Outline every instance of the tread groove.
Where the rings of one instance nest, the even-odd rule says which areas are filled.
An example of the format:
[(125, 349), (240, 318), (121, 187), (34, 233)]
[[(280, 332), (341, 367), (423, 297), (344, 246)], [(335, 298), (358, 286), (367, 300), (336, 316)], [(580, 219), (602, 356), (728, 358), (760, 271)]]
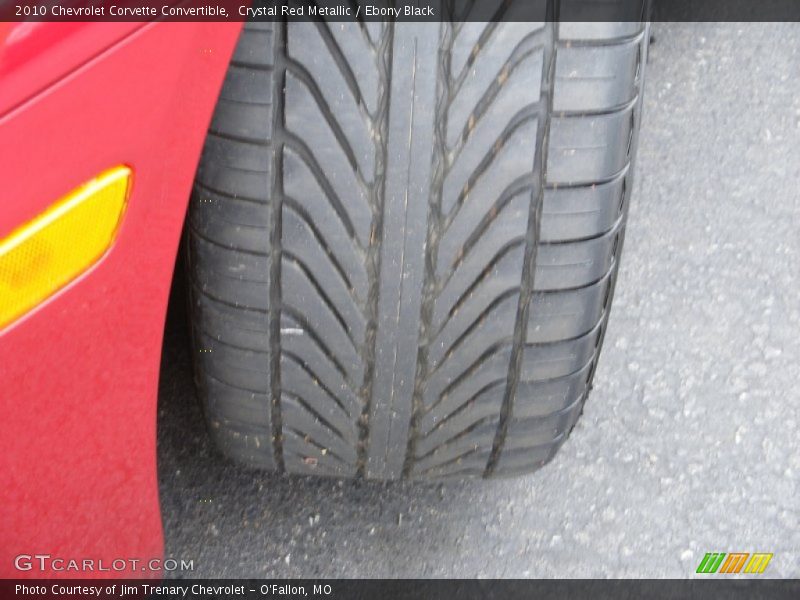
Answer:
[(301, 64), (295, 60), (289, 59), (288, 64), (288, 70), (302, 82), (313, 97), (317, 105), (321, 111), (336, 140), (340, 146), (356, 176), (360, 177), (357, 162), (353, 148), (338, 121), (333, 110), (329, 105), (319, 87), (307, 69)]
[(323, 383), (319, 377), (305, 362), (300, 356), (289, 350), (284, 349), (283, 354), (287, 359), (291, 360), (295, 363), (315, 381), (315, 384), (319, 386), (332, 400), (347, 417), (351, 419), (353, 417), (350, 413), (333, 392)]
[[(510, 418), (513, 413), (513, 404), (519, 379), (523, 348), (527, 332), (528, 312), (533, 291), (537, 252), (540, 237), (541, 213), (543, 207), (549, 140), (549, 130), (554, 92), (553, 83), (555, 72), (555, 24), (548, 18), (548, 26), (545, 31), (549, 34), (551, 47), (546, 47), (541, 92), (545, 99), (545, 106), (537, 133), (536, 152), (541, 155), (535, 158), (534, 175), (536, 186), (529, 215), (520, 296), (518, 304), (514, 338), (505, 392), (503, 397), (497, 431), (484, 473), (484, 478), (490, 476), (494, 473), (506, 440)], [(548, 16), (558, 16), (554, 0), (548, 0), (547, 8)]]
[(281, 333), (282, 293), (281, 287), (282, 239), (282, 203), (284, 190), (283, 173), (283, 164), (285, 149), (285, 142), (281, 136), (285, 123), (282, 91), (285, 87), (286, 71), (284, 47), (287, 33), (286, 23), (276, 23), (273, 37), (275, 61), (274, 70), (276, 81), (273, 86), (274, 94), (273, 131), (278, 137), (278, 147), (273, 154), (272, 185), (270, 196), (272, 203), (271, 223), (272, 227), (270, 234), (272, 253), (272, 262), (270, 268), (270, 294), (269, 333), (271, 354), (269, 367), (271, 378), (270, 416), (272, 429), (271, 436), (276, 469), (280, 473), (285, 472), (286, 466), (283, 454), (283, 423), (281, 407), (281, 371), (280, 367), (281, 349)]
[(293, 211), (296, 215), (302, 219), (309, 228), (316, 240), (326, 253), (332, 264), (347, 288), (352, 292), (353, 288), (353, 284), (345, 269), (339, 261), (334, 252), (330, 249), (323, 236), (311, 217), (302, 205), (295, 201), (292, 197), (287, 195), (284, 200), (284, 206)]
[(357, 350), (359, 346), (358, 342), (353, 338), (352, 332), (346, 320), (339, 309), (334, 302), (314, 276), (310, 269), (301, 258), (289, 251), (284, 249), (281, 255), (296, 265), (317, 293), (319, 297), (331, 312), (338, 323), (346, 334), (348, 339), (353, 346), (353, 348)]
[(308, 335), (331, 362), (344, 380), (349, 382), (349, 378), (346, 368), (322, 339), (321, 337), (306, 319), (303, 314), (291, 307), (283, 306), (281, 311), (299, 323), (304, 331)]
[(298, 137), (286, 131), (285, 147), (291, 148), (309, 169), (330, 202), (348, 234), (356, 243), (360, 245), (355, 231), (355, 227), (352, 220), (341, 199), (330, 182), (323, 169), (306, 143)]
[(348, 87), (356, 103), (368, 114), (369, 112), (364, 104), (363, 95), (357, 78), (350, 66), (342, 50), (331, 33), (327, 23), (320, 21), (315, 21), (321, 37), (328, 48)]
[(362, 356), (364, 361), (364, 377), (359, 394), (362, 404), (362, 411), (358, 419), (359, 437), (357, 449), (357, 474), (361, 479), (366, 477), (370, 431), (369, 424), (369, 417), (372, 406), (372, 392), (375, 371), (378, 310), (381, 264), (380, 242), (383, 229), (383, 205), (385, 197), (386, 173), (389, 158), (387, 146), (391, 95), (390, 91), (391, 69), (393, 55), (394, 23), (386, 23), (377, 52), (376, 62), (379, 73), (379, 88), (376, 112), (373, 123), (380, 141), (375, 158), (375, 176), (370, 198), (373, 215), (370, 234), (370, 242), (366, 252), (366, 262), (369, 285), (366, 310), (367, 326)]
[[(419, 342), (417, 353), (416, 377), (412, 401), (412, 408), (406, 446), (406, 453), (402, 470), (403, 476), (407, 478), (411, 475), (419, 433), (419, 423), (424, 411), (423, 395), (424, 386), (429, 374), (428, 360), (429, 346), (435, 337), (431, 333), (436, 292), (436, 268), (438, 241), (441, 235), (442, 221), (441, 213), (443, 189), (446, 172), (447, 150), (445, 141), (447, 128), (447, 107), (449, 103), (449, 83), (451, 76), (451, 54), (453, 38), (458, 33), (451, 19), (443, 19), (440, 31), (440, 50), (437, 63), (437, 79), (434, 140), (432, 153), (433, 169), (430, 185), (430, 201), (428, 213), (420, 317)], [(452, 10), (452, 5), (447, 5), (444, 10)]]
[[(486, 307), (474, 318), (472, 322), (443, 352), (443, 357), (440, 363), (430, 371), (430, 375), (435, 374), (446, 362), (464, 342), (480, 325), (484, 318), (492, 312), (496, 307), (509, 298), (515, 296), (518, 292), (518, 288), (512, 288), (501, 293), (494, 297), (490, 304)], [(436, 334), (441, 333), (441, 328)]]
[(284, 395), (292, 397), (296, 402), (310, 414), (320, 423), (343, 442), (348, 443), (348, 441), (342, 432), (331, 423), (322, 415), (303, 399), (300, 395), (287, 391), (283, 391)]

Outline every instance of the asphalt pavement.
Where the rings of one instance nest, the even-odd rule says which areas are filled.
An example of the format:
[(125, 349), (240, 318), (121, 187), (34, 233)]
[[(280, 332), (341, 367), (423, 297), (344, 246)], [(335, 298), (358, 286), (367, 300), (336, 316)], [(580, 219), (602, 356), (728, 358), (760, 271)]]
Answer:
[(771, 552), (775, 555), (763, 576), (800, 577), (800, 127), (800, 24), (672, 24), (654, 24), (635, 188), (617, 293), (595, 385), (581, 420), (554, 461), (533, 476), (495, 481), (370, 483), (278, 476), (237, 467), (218, 455), (211, 446), (194, 396), (185, 324), (178, 301), (168, 322), (159, 401), (159, 477), (167, 556), (194, 560), (195, 570), (183, 577), (689, 577), (706, 552)]

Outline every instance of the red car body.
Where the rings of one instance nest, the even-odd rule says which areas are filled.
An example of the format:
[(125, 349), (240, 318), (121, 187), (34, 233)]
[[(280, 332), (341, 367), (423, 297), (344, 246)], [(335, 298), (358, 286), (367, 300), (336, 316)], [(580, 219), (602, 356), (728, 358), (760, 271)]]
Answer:
[[(119, 559), (161, 558), (163, 545), (156, 472), (156, 410), (160, 352), (169, 287), (191, 185), (205, 132), (242, 23), (0, 23), (0, 240), (72, 189), (111, 167), (127, 164), (134, 172), (128, 206), (113, 246), (97, 264), (0, 334), (0, 577), (152, 576), (128, 564), (123, 570), (97, 570)], [(92, 560), (93, 570), (75, 571), (58, 562), (21, 571), (14, 565), (17, 556), (40, 554), (67, 560)]]

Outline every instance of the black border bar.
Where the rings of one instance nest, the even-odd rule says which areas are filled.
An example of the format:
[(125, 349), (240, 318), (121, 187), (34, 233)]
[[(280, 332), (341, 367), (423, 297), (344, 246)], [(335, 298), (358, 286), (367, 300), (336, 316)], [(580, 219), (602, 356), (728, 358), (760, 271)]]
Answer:
[(253, 20), (263, 21), (324, 19), (330, 21), (459, 22), (542, 21), (548, 18), (559, 22), (638, 21), (645, 19), (670, 22), (728, 21), (749, 22), (800, 22), (800, 0), (0, 0), (0, 21), (46, 21), (50, 22), (89, 21), (200, 21), (223, 22)]
[(709, 576), (705, 579), (683, 580), (315, 580), (202, 580), (0, 580), (0, 597), (57, 600), (75, 600), (84, 598), (121, 599), (135, 600), (147, 598), (154, 600), (195, 599), (205, 600), (218, 599), (254, 600), (278, 599), (287, 600), (364, 600), (373, 599), (422, 600), (504, 600), (565, 599), (616, 600), (637, 599), (658, 600), (689, 599), (762, 600), (795, 600), (800, 597), (800, 580), (763, 579), (758, 576), (745, 579), (728, 579), (718, 576)]

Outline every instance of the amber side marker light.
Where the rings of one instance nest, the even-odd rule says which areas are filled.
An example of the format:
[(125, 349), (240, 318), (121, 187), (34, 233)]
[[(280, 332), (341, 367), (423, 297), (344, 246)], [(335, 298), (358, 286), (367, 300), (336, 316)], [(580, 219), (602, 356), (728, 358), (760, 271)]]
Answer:
[(129, 168), (120, 166), (107, 171), (69, 193), (32, 220), (24, 224), (0, 241), (0, 330), (28, 312), (74, 279), (98, 261), (113, 243), (126, 205), (132, 173)]

